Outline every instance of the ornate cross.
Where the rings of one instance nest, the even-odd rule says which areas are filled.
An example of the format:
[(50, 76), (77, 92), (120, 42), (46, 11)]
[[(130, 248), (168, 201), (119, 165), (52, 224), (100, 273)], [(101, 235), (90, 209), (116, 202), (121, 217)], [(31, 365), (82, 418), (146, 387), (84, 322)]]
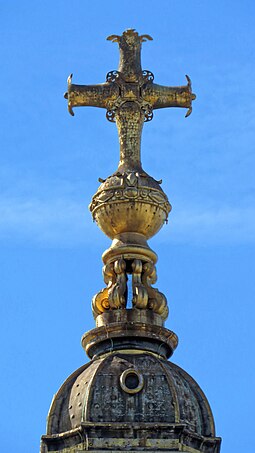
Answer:
[(103, 273), (106, 287), (94, 296), (92, 305), (95, 318), (103, 313), (124, 309), (127, 305), (127, 281), (132, 277), (132, 306), (140, 310), (148, 310), (161, 318), (161, 322), (168, 316), (168, 308), (166, 298), (161, 292), (151, 286), (157, 280), (155, 264), (158, 257), (146, 242), (155, 235), (167, 219), (171, 206), (166, 195), (160, 186), (162, 181), (157, 181), (142, 169), (140, 155), (142, 127), (144, 122), (152, 119), (154, 109), (169, 107), (183, 107), (188, 109), (186, 116), (190, 114), (195, 96), (192, 92), (190, 78), (186, 76), (188, 82), (186, 86), (174, 87), (163, 86), (153, 83), (154, 76), (150, 71), (141, 69), (141, 48), (142, 42), (153, 39), (148, 35), (140, 35), (131, 28), (120, 35), (109, 36), (108, 40), (119, 43), (120, 59), (118, 71), (112, 71), (107, 74), (105, 83), (96, 85), (72, 85), (72, 75), (68, 79), (68, 92), (64, 95), (68, 100), (68, 110), (73, 116), (73, 107), (84, 106), (92, 106), (106, 108), (106, 116), (108, 120), (117, 124), (120, 144), (120, 161), (117, 171), (105, 180), (100, 179), (101, 184), (92, 199), (90, 207), (93, 218), (104, 233), (113, 240), (111, 247), (102, 256), (104, 264)]
[(73, 107), (86, 106), (93, 106), (107, 109), (106, 116), (109, 121), (117, 123), (120, 145), (120, 159), (119, 170), (124, 166), (130, 169), (141, 169), (141, 160), (140, 155), (142, 127), (144, 122), (150, 121), (153, 117), (153, 110), (168, 107), (179, 107), (188, 109), (186, 117), (192, 112), (192, 101), (197, 97), (192, 92), (190, 79), (186, 74), (187, 86), (173, 87), (164, 86), (153, 83), (154, 77), (150, 71), (141, 69), (141, 48), (142, 42), (153, 39), (148, 35), (139, 35), (135, 30), (129, 29), (120, 36), (111, 34), (107, 39), (113, 42), (118, 42), (120, 51), (120, 59), (118, 71), (112, 71), (107, 74), (105, 83), (94, 85), (77, 85), (72, 83), (72, 73), (68, 78), (68, 91), (64, 95), (68, 102), (69, 113), (74, 116)]

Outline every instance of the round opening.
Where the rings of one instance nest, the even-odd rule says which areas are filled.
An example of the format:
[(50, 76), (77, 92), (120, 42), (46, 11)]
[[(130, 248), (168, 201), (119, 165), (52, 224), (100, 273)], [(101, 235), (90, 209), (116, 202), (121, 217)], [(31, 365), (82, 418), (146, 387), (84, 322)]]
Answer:
[(133, 369), (128, 369), (130, 370), (126, 370), (121, 374), (120, 379), (120, 384), (122, 389), (127, 393), (131, 394), (138, 393), (143, 387), (144, 382), (143, 377), (137, 370)]
[(137, 388), (139, 384), (139, 380), (138, 376), (134, 373), (130, 373), (126, 376), (125, 383), (125, 384), (127, 388), (132, 390)]

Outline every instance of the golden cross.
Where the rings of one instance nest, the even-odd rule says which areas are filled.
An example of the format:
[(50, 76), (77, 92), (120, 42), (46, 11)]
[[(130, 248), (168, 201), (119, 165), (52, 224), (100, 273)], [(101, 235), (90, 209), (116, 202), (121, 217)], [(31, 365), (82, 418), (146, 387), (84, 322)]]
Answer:
[(120, 161), (119, 168), (140, 169), (141, 165), (140, 153), (142, 128), (144, 121), (150, 121), (153, 116), (153, 110), (168, 107), (175, 107), (188, 108), (186, 117), (190, 115), (192, 108), (192, 102), (196, 97), (192, 92), (190, 79), (187, 75), (187, 86), (173, 87), (164, 86), (153, 83), (154, 77), (150, 71), (141, 69), (141, 48), (142, 42), (153, 39), (148, 35), (139, 35), (135, 30), (129, 29), (120, 36), (116, 35), (109, 36), (107, 39), (114, 42), (118, 42), (120, 51), (120, 59), (118, 71), (112, 71), (107, 74), (105, 83), (94, 85), (77, 85), (72, 83), (72, 73), (68, 78), (68, 91), (64, 95), (68, 102), (69, 113), (74, 116), (73, 107), (86, 106), (107, 108), (106, 116), (108, 120), (117, 124), (120, 144)]

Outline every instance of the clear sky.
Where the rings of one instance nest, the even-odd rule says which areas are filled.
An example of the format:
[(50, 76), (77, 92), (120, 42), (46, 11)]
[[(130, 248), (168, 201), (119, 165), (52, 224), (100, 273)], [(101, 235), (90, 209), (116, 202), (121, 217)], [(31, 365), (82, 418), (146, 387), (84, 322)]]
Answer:
[(254, 453), (254, 322), (255, 181), (254, 177), (255, 117), (254, 75), (255, 71), (255, 3), (251, 1), (164, 0), (158, 1), (53, 1), (7, 0), (0, 4), (1, 92), (0, 241), (1, 357), (1, 450), (10, 453), (38, 453), (40, 436), (45, 432), (45, 423), (52, 396), (70, 373), (88, 360), (80, 345), (81, 334), (94, 326), (90, 305), (92, 296), (103, 287), (101, 254), (111, 243), (93, 223), (87, 207), (98, 186), (97, 177), (104, 178), (116, 170), (118, 159), (118, 139), (115, 125), (106, 121), (104, 110), (92, 108), (76, 109), (74, 119), (68, 113), (63, 94), (66, 89), (66, 78), (72, 71), (74, 83), (94, 84), (103, 82), (107, 72), (118, 67), (118, 46), (104, 40), (109, 34), (121, 34), (126, 28), (135, 28), (141, 34), (150, 34), (155, 40), (143, 44), (142, 66), (154, 73), (156, 84), (185, 85), (185, 73), (191, 77), (197, 98), (191, 116), (186, 120), (184, 109), (166, 109), (155, 112), (153, 121), (144, 125), (142, 151), (143, 168), (157, 179), (163, 179), (163, 187), (174, 207), (168, 223), (150, 243), (159, 256), (157, 287), (167, 295), (171, 313), (166, 325), (178, 334), (180, 342), (172, 360), (191, 374), (206, 393), (213, 410), (218, 435), (223, 437), (222, 453)]

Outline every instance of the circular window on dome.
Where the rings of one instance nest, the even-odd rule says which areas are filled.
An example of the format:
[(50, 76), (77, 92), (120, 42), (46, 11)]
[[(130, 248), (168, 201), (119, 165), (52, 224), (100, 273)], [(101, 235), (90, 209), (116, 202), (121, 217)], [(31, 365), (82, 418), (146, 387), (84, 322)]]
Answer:
[(144, 383), (143, 377), (137, 370), (132, 368), (132, 369), (125, 370), (121, 375), (120, 378), (120, 383), (121, 387), (126, 393), (133, 394), (140, 392), (142, 390)]

